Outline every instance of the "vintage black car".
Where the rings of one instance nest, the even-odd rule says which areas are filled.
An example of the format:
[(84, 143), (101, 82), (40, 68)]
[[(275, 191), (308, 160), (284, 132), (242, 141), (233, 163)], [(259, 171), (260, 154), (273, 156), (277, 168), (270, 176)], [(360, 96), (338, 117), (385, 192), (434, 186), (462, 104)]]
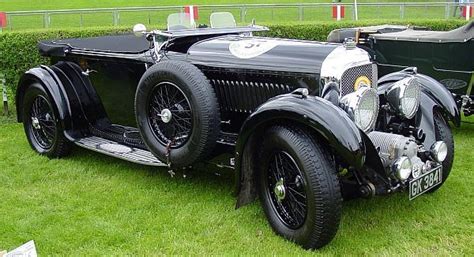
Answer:
[(474, 92), (471, 88), (474, 84), (474, 20), (464, 26), (450, 31), (430, 31), (425, 28), (394, 25), (384, 25), (367, 27), (339, 29), (332, 31), (328, 37), (328, 42), (342, 42), (347, 38), (357, 39), (358, 46), (367, 50), (378, 65), (379, 77), (407, 67), (416, 66), (419, 72), (426, 74), (437, 80), (453, 93), (459, 107), (463, 107), (463, 111), (466, 116), (474, 114)]
[(343, 198), (375, 196), (408, 190), (409, 200), (440, 188), (450, 173), (454, 155), (454, 143), (449, 123), (460, 125), (459, 110), (450, 92), (436, 80), (418, 73), (416, 68), (409, 68), (378, 78), (377, 65), (372, 62), (368, 53), (350, 42), (341, 44), (259, 37), (251, 35), (268, 29), (254, 25), (237, 27), (230, 13), (216, 13), (211, 16), (211, 26), (196, 27), (185, 15), (179, 14), (170, 17), (167, 31), (148, 31), (140, 23), (133, 28), (136, 35), (120, 35), (81, 39), (50, 40), (38, 43), (40, 53), (51, 58), (51, 65), (32, 68), (24, 74), (19, 82), (16, 99), (19, 122), (23, 122), (26, 135), (31, 147), (40, 154), (53, 158), (67, 156), (72, 144), (136, 163), (168, 168), (171, 172), (203, 161), (234, 169), (236, 180), (237, 208), (259, 197), (271, 227), (279, 234), (309, 249), (320, 248), (332, 240), (339, 226)]

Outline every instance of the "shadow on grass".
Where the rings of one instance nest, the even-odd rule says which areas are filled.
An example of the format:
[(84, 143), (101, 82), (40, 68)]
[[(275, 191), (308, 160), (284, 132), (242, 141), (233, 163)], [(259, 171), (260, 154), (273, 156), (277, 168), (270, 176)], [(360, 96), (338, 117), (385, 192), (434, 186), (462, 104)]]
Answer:
[[(105, 175), (114, 175), (128, 173), (128, 175), (138, 175), (141, 179), (133, 182), (140, 183), (144, 181), (147, 183), (183, 183), (197, 187), (202, 187), (202, 192), (213, 190), (221, 192), (225, 189), (230, 197), (232, 195), (234, 176), (233, 171), (226, 169), (220, 169), (213, 165), (209, 164), (200, 164), (197, 168), (180, 170), (173, 170), (175, 176), (171, 176), (167, 167), (155, 167), (137, 164), (105, 155), (99, 153), (75, 146), (70, 156), (63, 159), (70, 162), (74, 162), (78, 164), (90, 163), (99, 163), (103, 165), (117, 165), (115, 169), (100, 170)], [(121, 176), (124, 183), (132, 183), (127, 178), (130, 176)]]

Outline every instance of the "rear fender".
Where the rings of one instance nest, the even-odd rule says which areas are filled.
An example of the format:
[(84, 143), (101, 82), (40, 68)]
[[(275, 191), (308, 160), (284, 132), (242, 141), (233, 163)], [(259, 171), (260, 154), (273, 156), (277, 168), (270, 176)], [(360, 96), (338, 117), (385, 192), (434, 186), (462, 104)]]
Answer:
[(54, 72), (49, 67), (42, 65), (42, 66), (31, 69), (24, 73), (20, 79), (17, 87), (16, 96), (16, 106), (18, 113), (17, 118), (18, 122), (22, 122), (24, 118), (22, 112), (23, 100), (24, 94), (29, 85), (33, 83), (40, 83), (48, 94), (55, 104), (54, 108), (62, 125), (65, 130), (71, 129), (71, 107), (67, 95), (61, 82)]
[(236, 177), (236, 187), (235, 193), (239, 195), (237, 207), (241, 206), (250, 202), (255, 198), (254, 171), (251, 162), (247, 161), (255, 156), (252, 150), (256, 148), (261, 141), (265, 128), (272, 125), (284, 122), (305, 127), (324, 139), (333, 150), (336, 155), (349, 165), (358, 169), (362, 169), (365, 161), (365, 145), (362, 134), (363, 134), (344, 111), (330, 102), (319, 97), (308, 96), (304, 97), (293, 94), (286, 94), (274, 98), (263, 104), (247, 118), (240, 132), (236, 147), (236, 159), (235, 163)]
[[(44, 87), (48, 94), (55, 104), (55, 110), (65, 131), (65, 135), (71, 140), (80, 136), (88, 130), (89, 124), (94, 124), (98, 122), (104, 123), (108, 121), (105, 111), (99, 99), (88, 78), (81, 73), (81, 69), (76, 64), (68, 62), (60, 62), (52, 66), (42, 66), (31, 69), (24, 74), (21, 78), (17, 89), (16, 100), (17, 109), (20, 110), (23, 103), (23, 96), (28, 86), (32, 83), (38, 82)], [(18, 121), (22, 123), (23, 119), (21, 112), (18, 112)]]

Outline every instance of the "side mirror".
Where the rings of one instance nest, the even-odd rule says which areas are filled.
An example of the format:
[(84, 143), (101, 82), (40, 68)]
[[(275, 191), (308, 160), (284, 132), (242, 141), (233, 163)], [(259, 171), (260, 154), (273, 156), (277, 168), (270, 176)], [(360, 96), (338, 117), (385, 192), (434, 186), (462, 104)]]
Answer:
[(133, 31), (134, 35), (138, 37), (142, 37), (143, 35), (147, 30), (145, 25), (141, 24), (136, 24), (135, 26), (134, 24)]

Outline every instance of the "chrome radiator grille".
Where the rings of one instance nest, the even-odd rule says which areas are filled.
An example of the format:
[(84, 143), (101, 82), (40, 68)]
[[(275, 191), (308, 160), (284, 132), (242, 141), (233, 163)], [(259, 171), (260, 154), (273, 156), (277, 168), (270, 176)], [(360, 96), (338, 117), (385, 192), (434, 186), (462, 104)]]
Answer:
[(268, 99), (278, 95), (288, 93), (292, 91), (292, 87), (288, 85), (275, 83), (250, 82), (227, 80), (211, 79), (210, 81), (214, 88), (218, 98), (221, 110), (222, 111), (250, 113), (254, 111), (256, 107), (269, 100)]
[(354, 85), (357, 79), (361, 76), (366, 76), (370, 80), (372, 84), (370, 85), (373, 89), (377, 87), (378, 74), (377, 76), (377, 64), (367, 64), (350, 68), (345, 71), (344, 72), (341, 78), (341, 86), (340, 90), (341, 92), (341, 97), (354, 91)]

